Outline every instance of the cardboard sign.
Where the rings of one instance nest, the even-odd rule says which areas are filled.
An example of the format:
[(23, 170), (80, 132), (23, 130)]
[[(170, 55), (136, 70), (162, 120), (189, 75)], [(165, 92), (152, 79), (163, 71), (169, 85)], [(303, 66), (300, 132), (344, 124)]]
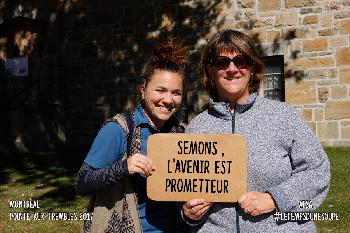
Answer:
[(156, 168), (155, 173), (147, 178), (147, 194), (150, 199), (158, 201), (187, 201), (192, 199), (201, 198), (211, 202), (236, 202), (241, 194), (247, 192), (247, 163), (246, 140), (242, 135), (183, 134), (156, 134), (149, 137), (147, 147), (147, 155), (152, 161)]

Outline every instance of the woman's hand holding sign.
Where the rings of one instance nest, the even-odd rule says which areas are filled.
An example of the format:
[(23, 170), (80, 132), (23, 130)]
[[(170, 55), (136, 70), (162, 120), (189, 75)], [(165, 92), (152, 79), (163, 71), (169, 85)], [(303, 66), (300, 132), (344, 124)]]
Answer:
[(238, 201), (239, 204), (244, 211), (246, 213), (251, 215), (252, 216), (257, 216), (262, 214), (271, 212), (276, 209), (276, 206), (274, 201), (272, 197), (269, 193), (257, 192), (248, 192), (242, 195), (241, 195)]
[(142, 154), (136, 153), (127, 159), (128, 170), (130, 175), (132, 175), (136, 173), (139, 173), (147, 177), (153, 174), (155, 168), (153, 165), (151, 160)]
[(213, 204), (212, 202), (207, 202), (203, 199), (193, 199), (191, 200), (186, 202), (183, 206), (183, 211), (186, 217), (187, 217), (192, 220), (200, 220), (210, 208)]

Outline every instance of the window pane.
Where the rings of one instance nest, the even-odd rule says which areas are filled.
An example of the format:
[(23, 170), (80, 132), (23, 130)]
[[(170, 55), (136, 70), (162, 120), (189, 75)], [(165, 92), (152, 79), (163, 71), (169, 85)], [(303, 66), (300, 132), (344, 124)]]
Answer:
[(271, 99), (282, 101), (284, 101), (284, 81), (283, 72), (284, 74), (283, 67), (283, 56), (274, 56), (270, 57), (267, 57), (263, 59), (265, 64), (264, 76), (262, 88), (263, 88), (264, 97)]

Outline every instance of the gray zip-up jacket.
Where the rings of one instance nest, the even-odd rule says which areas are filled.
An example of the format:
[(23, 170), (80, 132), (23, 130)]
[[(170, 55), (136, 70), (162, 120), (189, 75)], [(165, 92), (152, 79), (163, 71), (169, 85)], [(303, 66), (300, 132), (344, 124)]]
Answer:
[[(191, 121), (186, 130), (187, 133), (227, 134), (234, 133), (244, 135), (247, 141), (248, 163), (248, 191), (269, 192), (273, 197), (279, 212), (307, 212), (314, 211), (324, 200), (329, 189), (330, 175), (330, 166), (328, 158), (318, 140), (308, 126), (294, 108), (284, 103), (263, 98), (254, 93), (249, 96), (248, 102), (242, 105), (236, 104), (234, 113), (230, 112), (229, 103), (209, 101), (209, 108), (197, 116)], [(234, 204), (214, 204), (208, 212), (198, 224), (191, 223), (193, 232), (247, 232), (251, 233), (256, 232), (266, 233), (271, 232), (316, 232), (316, 227), (312, 221), (274, 221), (274, 212), (254, 217), (245, 213), (238, 205)], [(301, 208), (300, 203), (306, 200), (313, 208)]]

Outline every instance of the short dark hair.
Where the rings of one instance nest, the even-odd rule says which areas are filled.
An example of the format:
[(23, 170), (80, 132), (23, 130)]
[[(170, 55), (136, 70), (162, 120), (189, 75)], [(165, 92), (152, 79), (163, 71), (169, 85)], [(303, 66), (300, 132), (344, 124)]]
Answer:
[(225, 29), (227, 30), (222, 30), (214, 34), (210, 39), (204, 48), (202, 52), (200, 64), (201, 74), (203, 83), (205, 87), (209, 92), (210, 97), (214, 98), (218, 97), (214, 83), (209, 74), (207, 67), (216, 56), (223, 52), (239, 52), (250, 59), (253, 68), (252, 72), (253, 74), (250, 80), (248, 89), (250, 93), (256, 92), (259, 88), (261, 79), (263, 78), (263, 71), (264, 65), (257, 53), (255, 47), (254, 42), (245, 34), (241, 32), (229, 29)]

